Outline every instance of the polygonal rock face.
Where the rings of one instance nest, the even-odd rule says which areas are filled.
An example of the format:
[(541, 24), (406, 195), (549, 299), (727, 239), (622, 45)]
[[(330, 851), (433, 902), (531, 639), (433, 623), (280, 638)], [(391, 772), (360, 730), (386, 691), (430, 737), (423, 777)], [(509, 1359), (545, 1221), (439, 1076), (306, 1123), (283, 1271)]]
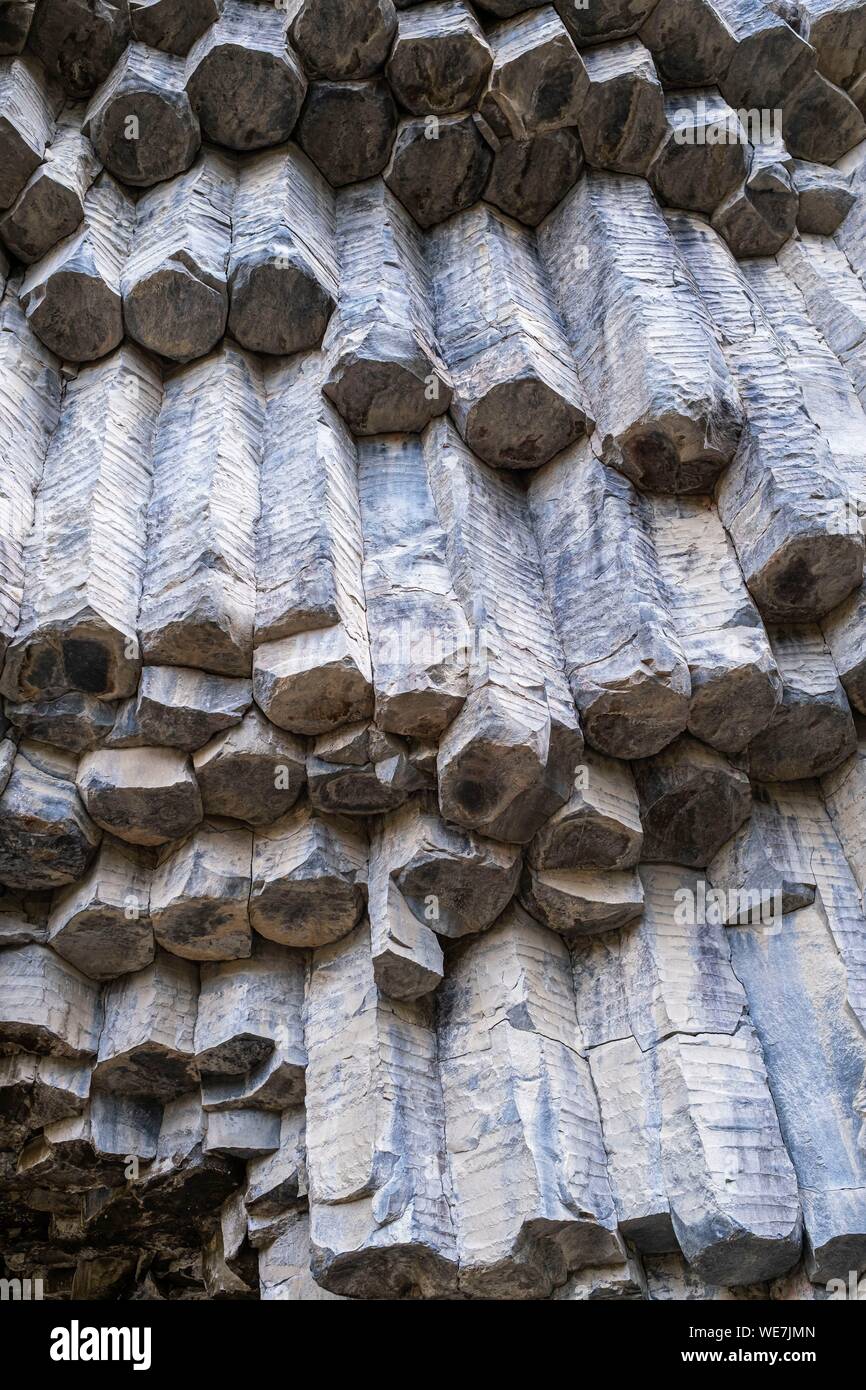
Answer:
[[(454, 387), (450, 413), (468, 445), (481, 459), (497, 468), (529, 469), (544, 463), (592, 427), (588, 408), (573, 370), (565, 334), (537, 262), (534, 246), (528, 233), (481, 205), (432, 232), (427, 243), (437, 315), (438, 338)], [(470, 283), (477, 289), (470, 313), (465, 290)]]
[(400, 806), (411, 792), (424, 784), (424, 780), (409, 763), (406, 744), (394, 736), (373, 731), (367, 742), (366, 755), (352, 752), (345, 762), (340, 734), (350, 735), (359, 726), (349, 726), (333, 735), (324, 734), (314, 741), (312, 754), (307, 758), (307, 779), (311, 803), (316, 810), (334, 814), (357, 816), (381, 814)]
[(383, 176), (389, 188), (423, 228), (429, 227), (470, 206), (480, 197), (489, 172), (492, 155), (470, 114), (428, 120), (418, 118), (405, 121), (399, 127), (390, 161)]
[(153, 53), (139, 45), (133, 45), (125, 51), (123, 58), (93, 98), (84, 128), (103, 164), (118, 178), (127, 184), (146, 187), (171, 177), (189, 167), (200, 143), (200, 129), (183, 86), (183, 63), (178, 59)]
[(250, 922), (256, 932), (270, 940), (297, 947), (315, 947), (339, 940), (354, 928), (364, 910), (366, 871), (366, 848), (362, 833), (337, 818), (313, 816), (309, 807), (303, 804), (271, 826), (257, 832), (254, 840), (250, 913)]
[(32, 750), (30, 758), (23, 750), (16, 759), (0, 800), (0, 881), (9, 886), (30, 889), (47, 889), (77, 880), (82, 876), (99, 842), (99, 832), (81, 802), (72, 777), (74, 766), (65, 775), (46, 768), (31, 760), (34, 748), (38, 757), (39, 745), (25, 745)]
[(751, 812), (751, 794), (748, 778), (721, 755), (685, 734), (654, 758), (634, 761), (633, 766), (640, 802), (644, 839), (642, 857), (647, 862), (679, 862), (692, 867), (705, 867)]
[(46, 1296), (77, 1299), (781, 1299), (826, 1297), (866, 1261), (865, 724), (866, 169), (854, 147), (866, 133), (866, 0), (124, 0), (0, 0), (0, 1263), (9, 1278), (44, 1273)]
[[(367, 635), (363, 616), (360, 519), (358, 514), (355, 447), (346, 427), (322, 394), (322, 359), (315, 353), (279, 365), (268, 380), (268, 405), (261, 475), (262, 506), (257, 535), (257, 605), (255, 642), (266, 647), (286, 638), (282, 650), (304, 666), (305, 649), (315, 664), (316, 650), (322, 661), (321, 681), (327, 682), (328, 655), (342, 649), (353, 658), (358, 671), (367, 670)], [(317, 499), (313, 512), (308, 511), (305, 498), (313, 494)], [(322, 726), (298, 732), (323, 732)], [(262, 651), (258, 645), (254, 674)]]
[(292, 132), (306, 89), (306, 80), (292, 49), (286, 47), (286, 13), (269, 5), (250, 6), (245, 0), (227, 0), (220, 18), (192, 47), (186, 61), (186, 88), (205, 137), (237, 150), (250, 150), (285, 141)]
[(775, 107), (781, 104), (800, 81), (813, 70), (814, 56), (808, 44), (780, 14), (762, 5), (748, 5), (740, 8), (730, 0), (717, 0), (716, 9), (736, 40), (726, 72), (720, 75), (720, 84), (727, 100), (735, 107), (748, 107), (761, 102), (768, 107)]
[[(643, 501), (624, 477), (598, 460), (587, 442), (555, 459), (533, 476), (528, 495), (538, 541), (547, 594), (561, 635), (571, 690), (589, 743), (601, 752), (620, 758), (648, 756), (659, 751), (686, 727), (692, 678), (672, 620), (654, 546), (647, 543), (648, 517)], [(591, 537), (591, 544), (576, 544), (576, 537)], [(605, 558), (599, 575), (598, 556)]]
[(397, 26), (397, 18), (392, 0), (300, 0), (291, 27), (291, 38), (307, 73), (313, 78), (354, 79), (372, 76), (383, 65)]
[(86, 1108), (90, 1084), (90, 1064), (69, 1059), (21, 1053), (0, 1059), (0, 1136), (5, 1149), (18, 1150), (34, 1132), (45, 1126), (81, 1113)]
[(47, 90), (36, 64), (22, 59), (13, 59), (3, 63), (0, 72), (0, 150), (4, 156), (0, 178), (0, 207), (8, 207), (15, 199), (38, 166), (51, 136), (58, 103), (56, 93)]
[(554, 870), (536, 871), (525, 869), (521, 883), (520, 902), (537, 921), (569, 938), (613, 931), (632, 922), (641, 915), (644, 903), (643, 890), (636, 870), (605, 872), (594, 870)]
[(119, 278), (131, 239), (134, 211), (130, 197), (104, 172), (90, 188), (84, 201), (84, 218), (80, 228), (29, 268), (21, 287), (21, 301), (34, 332), (55, 353), (76, 362), (92, 362), (121, 344), (123, 332)]
[(855, 750), (856, 736), (851, 712), (829, 652), (819, 630), (809, 624), (798, 628), (772, 628), (771, 639), (782, 678), (782, 697), (768, 725), (748, 746), (749, 774), (758, 781), (787, 781), (821, 775), (837, 766)]
[(586, 748), (576, 773), (571, 797), (541, 828), (528, 847), (527, 860), (532, 867), (539, 870), (620, 869), (636, 865), (640, 858), (643, 840), (638, 801), (630, 767), (620, 761), (604, 757)]
[(133, 36), (141, 42), (174, 54), (185, 55), (194, 41), (202, 35), (209, 26), (217, 21), (220, 12), (218, 0), (129, 0), (130, 20)]
[[(148, 662), (187, 665), (227, 676), (240, 676), (250, 671), (255, 594), (254, 528), (257, 511), (261, 429), (264, 413), (263, 387), (256, 363), (227, 341), (219, 352), (173, 375), (167, 383), (154, 443), (154, 479), (149, 506), (149, 544), (138, 623), (143, 655)], [(193, 492), (202, 499), (201, 508), (190, 512), (188, 501)]]
[(215, 733), (239, 723), (252, 698), (250, 681), (211, 675), (191, 668), (162, 666), (145, 666), (142, 672), (137, 694), (120, 712), (110, 740), (111, 746), (117, 748), (159, 745), (192, 751), (204, 745)]
[(866, 40), (863, 8), (857, 4), (832, 8), (816, 0), (809, 0), (804, 6), (800, 22), (802, 35), (816, 48), (818, 69), (835, 83), (848, 88), (864, 68), (864, 47)]
[[(676, 248), (647, 184), (638, 178), (594, 173), (583, 178), (544, 224), (539, 233), (541, 255), (562, 311), (582, 383), (593, 402), (601, 456), (646, 492), (685, 493), (709, 491), (734, 453), (742, 426), (742, 408), (728, 375), (713, 324), (684, 273)], [(595, 324), (615, 314), (616, 333), (598, 334)], [(661, 289), (674, 281), (680, 286), (676, 298)], [(575, 249), (580, 247), (581, 274), (574, 274)], [(681, 351), (687, 338), (695, 347)]]
[(206, 820), (189, 838), (162, 851), (152, 877), (150, 895), (150, 913), (156, 942), (167, 950), (188, 960), (225, 960), (248, 956), (252, 947), (248, 910), (252, 845), (252, 831)]
[[(600, 1140), (601, 1127), (586, 1060), (572, 1050), (576, 1024), (567, 950), (562, 942), (513, 904), (490, 932), (467, 940), (450, 962), (450, 982), (443, 988), (438, 1015), (438, 1039), (447, 1132), (475, 1137), (455, 1154), (451, 1169), (463, 1288), (478, 1297), (545, 1297), (556, 1267), (564, 1275), (570, 1263), (605, 1263), (618, 1249), (610, 1185), (590, 1157)], [(529, 1157), (540, 1139), (540, 1130), (527, 1125), (522, 1106), (514, 1103), (523, 1066), (532, 1066), (534, 1075), (544, 1075), (547, 1104), (543, 1126), (550, 1139), (554, 1169), (568, 1185), (568, 1201), (560, 1188), (551, 1207), (543, 1169)], [(471, 1196), (480, 1189), (494, 1202), (499, 1220), (490, 1226)], [(519, 1153), (525, 1166), (519, 1201), (506, 1178)], [(542, 1251), (535, 1243), (531, 1211), (548, 1210)], [(564, 1148), (584, 1151), (589, 1161), (583, 1168), (563, 1162)], [(479, 1104), (509, 1119), (491, 1125), (477, 1120)], [(466, 1090), (470, 1072), (477, 1070), (483, 1101), (476, 1086)], [(517, 1260), (507, 1254), (517, 1243), (524, 1255)], [(571, 1108), (577, 1096), (582, 1097), (578, 1111)]]
[(270, 724), (257, 708), (253, 706), (247, 713), (240, 724), (218, 735), (193, 754), (193, 764), (206, 814), (233, 817), (254, 825), (268, 824), (276, 820), (290, 809), (299, 795), (305, 779), (305, 751), (300, 740)]
[(278, 1113), (303, 1101), (305, 1085), (304, 1066), (305, 1061), (300, 1024), (300, 1000), (297, 989), (298, 973), (289, 964), (288, 973), (294, 976), (294, 984), (282, 1002), (289, 1005), (276, 1029), (277, 1044), (265, 1060), (242, 1076), (204, 1077), (202, 1087), (202, 1103), (208, 1112), (235, 1110)]
[(111, 731), (115, 718), (115, 705), (76, 690), (51, 701), (7, 703), (9, 721), (25, 736), (77, 753), (96, 747)]
[(637, 39), (627, 39), (617, 44), (604, 45), (588, 50), (584, 56), (589, 85), (578, 115), (577, 122), (586, 159), (590, 164), (624, 173), (645, 174), (665, 129), (664, 96), (649, 53)]
[(510, 902), (516, 887), (520, 858), (517, 847), (501, 844), (442, 822), (432, 801), (416, 801), (384, 822), (381, 850), (397, 887), (414, 915), (443, 937), (458, 938), (489, 927)]
[[(833, 941), (825, 909), (817, 903), (789, 918), (790, 930), (774, 933), (769, 942), (765, 925), (740, 927), (730, 934), (733, 965), (748, 989), (754, 1024), (764, 1046), (778, 1111), (798, 1178), (809, 1194), (804, 1204), (803, 1217), (807, 1243), (807, 1272), (821, 1284), (838, 1273), (848, 1259), (851, 1246), (862, 1251), (862, 1237), (849, 1233), (852, 1211), (851, 1180), (856, 1211), (862, 1192), (856, 1141), (850, 1146), (861, 1121), (855, 1094), (862, 1081), (863, 1035), (851, 1012), (843, 1011), (839, 1025), (846, 1034), (841, 1046), (828, 1054), (810, 1049), (801, 1054), (798, 1015), (786, 1011), (776, 983), (781, 977), (792, 983), (809, 1002), (810, 1016), (821, 1022), (833, 1016), (835, 999), (841, 999), (846, 992), (845, 969)], [(853, 1101), (832, 1115), (824, 1115), (819, 1096), (837, 1090)], [(820, 1165), (808, 1137), (819, 1122), (824, 1132)], [(805, 958), (814, 962), (814, 969), (803, 969)], [(774, 1042), (768, 1047), (771, 1029)]]
[(733, 547), (712, 506), (699, 499), (652, 498), (650, 528), (668, 598), (668, 608), (689, 666), (691, 689), (688, 729), (692, 734), (725, 754), (740, 753), (769, 723), (781, 696), (781, 682), (766, 633), (744, 585)]
[[(448, 556), (458, 596), (467, 615), (477, 615), (482, 628), (472, 636), (472, 651), (483, 651), (490, 632), (492, 643), (471, 673), (472, 693), (440, 741), (437, 762), (440, 808), (445, 819), (503, 840), (524, 843), (568, 797), (582, 739), (566, 684), (564, 659), (543, 588), (539, 552), (531, 528), (525, 495), (509, 475), (488, 468), (470, 454), (451, 425), (437, 421), (427, 432), (424, 443), (430, 487), (440, 521), (449, 536)], [(522, 539), (506, 553), (500, 551), (497, 538), (504, 530)], [(487, 568), (484, 557), (495, 553), (500, 557), (494, 571)], [(521, 610), (519, 638), (512, 618), (515, 603)]]
[(438, 114), (445, 115), (454, 114), (473, 105), (478, 92), (492, 65), (492, 55), (482, 31), (469, 8), (459, 0), (445, 0), (402, 14), (387, 65), (388, 80), (399, 103), (414, 115)]
[(319, 347), (336, 302), (337, 278), (334, 199), (330, 187), (304, 155), (291, 146), (283, 150), (266, 153), (244, 162), (232, 213), (233, 240), (229, 266), (230, 297), (229, 330), (248, 349), (282, 356)]
[(551, 8), (547, 7), (494, 28), (489, 35), (493, 54), (493, 66), (480, 110), (483, 118), (497, 135), (509, 135), (522, 139), (576, 123), (587, 93), (588, 83), (586, 67), (564, 27)]
[(640, 39), (651, 50), (658, 73), (669, 87), (686, 87), (716, 84), (724, 77), (737, 43), (718, 8), (708, 0), (658, 0), (640, 27)]
[(390, 87), (383, 79), (336, 82), (321, 81), (310, 83), (295, 134), (300, 146), (335, 188), (367, 179), (381, 172), (388, 161), (397, 124), (397, 113)]
[(469, 632), (465, 614), (454, 592), (446, 556), (446, 537), (437, 517), (427, 474), (423, 450), (416, 436), (391, 437), (364, 442), (359, 449), (358, 475), (364, 555), (363, 576), (378, 729), (394, 734), (436, 740), (458, 714), (467, 695)]
[(192, 1089), (199, 1077), (194, 1057), (194, 1028), (198, 986), (197, 968), (191, 963), (160, 951), (153, 963), (142, 970), (113, 982), (105, 990), (106, 1022), (100, 1040), (95, 1075), (101, 1087), (115, 1095), (150, 1096), (167, 1102)]
[(695, 93), (668, 94), (665, 104), (668, 128), (652, 162), (649, 177), (660, 199), (672, 206), (710, 213), (744, 176), (747, 168), (745, 148), (735, 113), (711, 88)]
[(201, 799), (188, 757), (177, 751), (160, 747), (87, 753), (79, 764), (77, 784), (85, 805), (98, 825), (132, 844), (157, 845), (180, 838), (190, 831), (202, 818)]
[(798, 198), (788, 173), (779, 163), (751, 171), (745, 183), (733, 191), (719, 206), (713, 215), (712, 224), (722, 234), (736, 257), (775, 255), (792, 235), (798, 213)]
[(0, 55), (13, 55), (21, 52), (27, 40), (36, 6), (34, 0), (5, 0), (0, 6)]
[[(30, 330), (15, 294), (15, 286), (10, 285), (0, 308), (0, 357), (9, 388), (0, 407), (0, 417), (7, 470), (4, 490), (5, 526), (5, 557), (0, 588), (0, 647), (5, 653), (19, 622), (26, 562), (26, 549), (35, 513), (34, 488), (44, 466), (45, 452), (59, 419), (62, 389), (58, 361), (39, 341)], [(16, 410), (23, 410), (29, 423), (26, 430), (16, 430), (14, 423)]]
[(584, 0), (554, 0), (554, 5), (564, 24), (578, 45), (596, 44), (605, 39), (613, 40), (627, 36), (637, 31), (654, 7), (655, 0), (599, 0), (596, 4), (586, 5)]
[(799, 232), (830, 237), (844, 220), (854, 203), (854, 195), (850, 188), (847, 177), (837, 175), (835, 171), (816, 164), (795, 159), (791, 175), (794, 188), (798, 196), (797, 225)]
[(580, 176), (583, 166), (582, 148), (576, 131), (568, 127), (524, 140), (506, 140), (500, 143), (494, 157), (484, 194), (485, 200), (520, 221), (534, 227), (558, 204)]
[(88, 96), (106, 77), (123, 50), (129, 31), (128, 7), (125, 0), (50, 0), (40, 0), (32, 28), (31, 45), (49, 73), (60, 81), (65, 91), (72, 97)]
[(126, 333), (147, 349), (183, 363), (207, 353), (224, 333), (228, 308), (227, 267), (231, 235), (231, 209), (235, 191), (235, 168), (228, 157), (207, 149), (187, 173), (142, 195), (136, 205), (134, 234), (121, 282)]
[(372, 715), (372, 694), (368, 675), (361, 667), (341, 627), (332, 627), (261, 645), (255, 651), (253, 673), (255, 700), (266, 715), (281, 728), (300, 734), (316, 734)]
[(785, 104), (785, 139), (791, 154), (797, 158), (833, 164), (862, 140), (866, 134), (866, 123), (859, 109), (847, 94), (817, 71), (807, 75), (799, 87), (787, 97)]
[[(772, 799), (763, 789), (757, 789), (751, 816), (734, 836), (724, 844), (708, 867), (708, 879), (714, 887), (726, 890), (724, 918), (728, 924), (758, 921), (762, 899), (771, 884), (780, 895), (782, 912), (787, 913), (812, 904), (816, 894), (815, 876), (807, 861), (807, 853), (798, 836), (790, 834)], [(832, 795), (827, 805), (833, 809)]]
[(279, 1116), (267, 1113), (239, 1109), (212, 1113), (208, 1118), (207, 1132), (203, 1146), (204, 1153), (216, 1153), (245, 1161), (275, 1152), (279, 1145)]
[(62, 238), (71, 234), (81, 222), (83, 214), (83, 201), (74, 190), (51, 183), (41, 169), (37, 169), (27, 182), (15, 202), (0, 221), (0, 234), (8, 250), (25, 264), (37, 260)]
[[(310, 1093), (307, 1115), (307, 1148), (311, 1201), (311, 1239), (316, 1276), (340, 1293), (371, 1293), (372, 1281), (394, 1293), (414, 1287), (423, 1297), (445, 1294), (455, 1286), (454, 1236), (441, 1170), (431, 1160), (444, 1129), (442, 1091), (431, 1067), (436, 1045), (429, 1010), (411, 1002), (394, 1009), (375, 983), (368, 930), (362, 925), (344, 942), (319, 950), (314, 958), (305, 1029)], [(389, 1203), (389, 1161), (385, 1158), (380, 1135), (406, 1125), (412, 1173), (395, 1204)], [(376, 1216), (387, 1202), (392, 1220), (381, 1223)], [(343, 1060), (347, 1050), (353, 1058), (351, 1078)], [(367, 1250), (359, 1260), (359, 1232)], [(344, 1010), (342, 1000), (352, 999), (351, 1011)]]
[[(704, 296), (712, 295), (715, 319), (724, 334), (732, 370), (748, 407), (742, 445), (718, 488), (719, 515), (734, 542), (746, 582), (763, 616), (783, 622), (812, 620), (843, 601), (861, 583), (863, 538), (859, 523), (850, 525), (847, 480), (842, 477), (826, 437), (811, 418), (803, 394), (763, 308), (721, 240), (699, 219), (673, 213), (668, 220), (678, 246)], [(758, 285), (765, 280), (766, 263), (756, 260)], [(756, 529), (752, 521), (760, 511), (769, 523)], [(741, 352), (739, 347), (748, 342), (755, 351)], [(778, 433), (781, 415), (787, 420), (783, 433)], [(796, 437), (798, 442), (792, 456), (789, 442)]]
[(55, 951), (92, 979), (105, 980), (143, 968), (154, 959), (154, 939), (149, 914), (151, 867), (148, 854), (106, 835), (86, 876), (78, 883), (56, 893), (52, 899), (48, 941)]
[(48, 948), (41, 945), (29, 945), (0, 953), (0, 977), (2, 981), (2, 1003), (0, 1007), (0, 1034), (5, 1052), (8, 1048), (60, 1058), (81, 1059), (95, 1055), (100, 1028), (98, 987)]
[[(301, 1054), (303, 1045), (301, 1019), (304, 989), (304, 958), (257, 937), (252, 945), (252, 955), (246, 960), (203, 965), (195, 1033), (196, 1058), (202, 1072), (213, 1077), (241, 1076), (265, 1061), (276, 1049)], [(303, 1067), (297, 1083), (303, 1085)]]
[(383, 993), (400, 1002), (413, 1002), (434, 991), (442, 982), (444, 974), (444, 956), (435, 933), (412, 912), (396, 885), (387, 874), (387, 865), (379, 851), (380, 846), (374, 841), (371, 851), (370, 895), (369, 911), (371, 951), (374, 979)]
[(337, 198), (337, 249), (340, 267), (340, 301), (323, 344), (326, 379), (321, 388), (356, 435), (376, 435), (392, 431), (419, 433), (431, 419), (447, 410), (452, 395), (447, 371), (436, 347), (432, 288), (421, 235), (403, 205), (378, 181), (342, 191)]
[(75, 231), (84, 217), (84, 202), (87, 191), (100, 170), (91, 145), (81, 131), (82, 110), (77, 106), (61, 117), (45, 154), (45, 161), (30, 177), (13, 204), (0, 220), (0, 236), (13, 255), (27, 264), (37, 261), (62, 239)]

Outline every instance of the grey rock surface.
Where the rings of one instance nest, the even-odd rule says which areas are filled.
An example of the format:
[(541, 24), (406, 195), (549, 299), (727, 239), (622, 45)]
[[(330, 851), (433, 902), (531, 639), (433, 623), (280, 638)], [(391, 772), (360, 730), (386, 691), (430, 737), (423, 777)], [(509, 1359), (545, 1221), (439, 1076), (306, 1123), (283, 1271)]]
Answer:
[(148, 551), (137, 627), (144, 661), (155, 666), (193, 667), (222, 676), (241, 677), (250, 671), (255, 610), (255, 528), (259, 511), (259, 471), (266, 396), (258, 362), (228, 342), (201, 361), (177, 371), (167, 380), (154, 442), (153, 483), (148, 509)]
[(142, 195), (136, 206), (134, 235), (121, 280), (126, 332), (148, 350), (182, 363), (207, 353), (219, 341), (225, 329), (228, 307), (227, 270), (236, 174), (229, 157), (207, 148), (187, 173)]
[(382, 183), (370, 182), (341, 192), (337, 201), (337, 241), (340, 270), (340, 298), (324, 342), (328, 373), (324, 390), (356, 435), (421, 431), (430, 419), (446, 411), (451, 399), (451, 384), (436, 343), (432, 288), (421, 236), (405, 210)]
[(100, 171), (100, 164), (93, 147), (81, 128), (83, 107), (67, 108), (61, 115), (43, 161), (29, 178), (13, 203), (0, 219), (0, 234), (8, 251), (24, 264), (30, 264), (46, 254), (60, 241), (74, 232), (83, 220), (86, 192)]
[[(539, 233), (540, 252), (563, 315), (580, 376), (588, 393), (604, 458), (647, 492), (708, 492), (734, 452), (740, 435), (741, 410), (708, 313), (699, 308), (695, 288), (647, 185), (637, 178), (593, 173), (580, 182), (542, 226)], [(581, 274), (573, 273), (576, 254), (581, 262)]]
[(83, 129), (102, 163), (115, 177), (132, 186), (147, 187), (172, 177), (189, 167), (200, 145), (200, 128), (184, 86), (184, 64), (180, 58), (154, 51), (141, 44), (132, 44), (94, 95), (87, 111)]
[[(651, 530), (650, 506), (620, 471), (605, 466), (589, 442), (583, 442), (539, 470), (531, 481), (528, 497), (539, 547), (546, 591), (561, 637), (571, 691), (589, 743), (599, 751), (620, 758), (647, 756), (660, 750), (687, 726), (691, 688), (689, 668), (669, 608)], [(587, 546), (577, 543), (583, 537), (592, 538)]]
[(866, 6), (856, 0), (229, 0), (0, 0), (0, 1295), (38, 1274), (50, 1301), (825, 1301), (862, 1296), (866, 1264), (866, 481)]
[[(448, 538), (446, 554), (457, 594), (474, 629), (467, 701), (440, 741), (437, 762), (440, 807), (446, 819), (500, 839), (526, 843), (544, 821), (569, 795), (574, 767), (583, 745), (580, 727), (568, 689), (563, 654), (543, 586), (540, 560), (524, 494), (510, 477), (475, 460), (450, 423), (433, 422), (424, 439), (429, 482), (439, 518)], [(508, 553), (498, 548), (497, 538), (507, 530), (521, 538)]]
[(560, 201), (577, 180), (583, 169), (582, 149), (575, 129), (567, 127), (523, 140), (506, 139), (500, 142), (494, 156), (484, 194), (485, 200), (508, 215), (530, 226), (537, 226)]
[(105, 172), (89, 188), (84, 198), (82, 225), (27, 268), (21, 287), (20, 302), (35, 333), (51, 351), (74, 362), (90, 362), (103, 357), (122, 343), (121, 277), (133, 234), (134, 206), (129, 194)]
[(252, 351), (284, 356), (320, 346), (337, 297), (334, 197), (329, 186), (302, 153), (292, 146), (265, 152), (243, 163), (232, 215), (232, 247), (229, 265), (230, 308), (228, 329), (238, 342)]
[(369, 77), (382, 67), (397, 29), (397, 16), (392, 0), (288, 0), (287, 8), (291, 23), (291, 38), (307, 73), (315, 78), (348, 79)]
[(473, 105), (494, 61), (488, 42), (471, 8), (461, 0), (438, 0), (401, 13), (386, 69), (389, 84), (398, 103), (413, 115), (451, 115)]
[(571, 362), (565, 333), (540, 267), (530, 234), (483, 205), (455, 217), (428, 235), (427, 250), (432, 279), (438, 342), (452, 382), (451, 415), (467, 444), (480, 459), (497, 468), (525, 469), (542, 465), (593, 426), (590, 411)]
[(616, 43), (597, 45), (583, 53), (589, 84), (577, 117), (577, 124), (588, 165), (605, 167), (620, 173), (646, 175), (653, 156), (665, 132), (665, 99), (650, 53), (637, 38), (628, 38)]
[(102, 0), (95, 4), (90, 0), (44, 0), (36, 8), (29, 38), (29, 46), (70, 97), (79, 98), (89, 95), (107, 76), (122, 53), (129, 37), (129, 12), (126, 0)]
[(399, 124), (389, 163), (383, 174), (386, 185), (421, 228), (428, 228), (473, 205), (481, 197), (491, 166), (491, 153), (470, 113), (465, 113), (434, 119), (434, 123), (423, 117), (408, 118)]
[(363, 80), (333, 82), (325, 81), (309, 83), (304, 105), (296, 129), (297, 142), (334, 188), (365, 180), (381, 173), (388, 162), (397, 126), (397, 111), (390, 87), (381, 77)]
[(294, 50), (287, 42), (288, 13), (286, 9), (258, 3), (254, 8), (244, 0), (224, 0), (217, 22), (205, 31), (188, 52), (185, 63), (185, 86), (205, 138), (237, 150), (254, 150), (289, 139), (296, 122), (308, 83)]
[(255, 931), (270, 940), (299, 947), (325, 946), (344, 937), (356, 926), (365, 906), (367, 873), (367, 845), (363, 831), (348, 820), (313, 814), (308, 804), (304, 802), (272, 824), (256, 831), (253, 848), (250, 920)]

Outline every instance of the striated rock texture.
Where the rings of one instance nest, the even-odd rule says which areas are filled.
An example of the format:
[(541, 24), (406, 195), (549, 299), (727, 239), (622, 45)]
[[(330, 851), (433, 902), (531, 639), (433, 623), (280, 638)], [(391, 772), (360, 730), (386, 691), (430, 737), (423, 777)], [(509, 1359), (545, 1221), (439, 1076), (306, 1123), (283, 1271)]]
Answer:
[(162, 0), (0, 0), (0, 1281), (41, 1278), (49, 1300), (822, 1301), (866, 1282), (866, 8), (857, 0)]

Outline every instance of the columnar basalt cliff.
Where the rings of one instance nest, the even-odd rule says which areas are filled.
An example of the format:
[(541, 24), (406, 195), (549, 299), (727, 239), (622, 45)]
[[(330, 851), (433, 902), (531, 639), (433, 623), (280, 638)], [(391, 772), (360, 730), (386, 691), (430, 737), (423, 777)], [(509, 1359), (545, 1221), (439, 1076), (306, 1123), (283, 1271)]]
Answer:
[(825, 1299), (866, 1273), (866, 11), (864, 0), (280, 0), (11, 0), (0, 15), (0, 1277), (39, 1278), (57, 1299)]

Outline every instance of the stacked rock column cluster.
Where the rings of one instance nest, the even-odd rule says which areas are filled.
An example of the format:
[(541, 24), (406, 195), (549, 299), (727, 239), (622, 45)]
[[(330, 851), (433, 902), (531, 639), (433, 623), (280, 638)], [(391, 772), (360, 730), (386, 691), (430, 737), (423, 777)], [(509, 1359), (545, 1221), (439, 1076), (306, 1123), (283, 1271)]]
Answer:
[(866, 4), (861, 0), (560, 0), (280, 0), (4, 0), (0, 8), (0, 895), (0, 1273), (43, 1278), (50, 1298), (824, 1299), (866, 1272), (866, 590)]

